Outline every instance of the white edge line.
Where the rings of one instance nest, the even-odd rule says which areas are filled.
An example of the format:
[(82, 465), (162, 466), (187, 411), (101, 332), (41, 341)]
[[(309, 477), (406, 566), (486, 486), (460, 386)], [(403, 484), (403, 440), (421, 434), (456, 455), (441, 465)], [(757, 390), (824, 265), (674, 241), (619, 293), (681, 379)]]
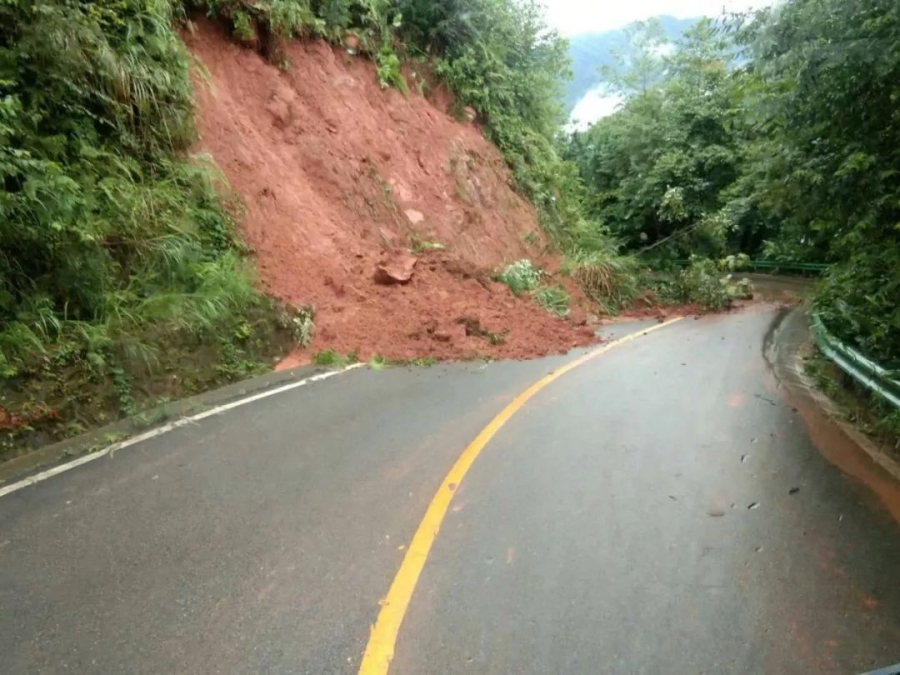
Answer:
[(319, 374), (241, 399), (209, 409), (191, 416), (183, 417), (159, 427), (110, 445), (104, 449), (94, 452), (26, 478), (0, 489), (0, 498), (21, 489), (38, 483), (92, 461), (96, 460), (120, 450), (164, 434), (175, 429), (256, 401), (313, 383), (321, 381), (362, 366), (363, 364), (354, 364), (343, 369)]

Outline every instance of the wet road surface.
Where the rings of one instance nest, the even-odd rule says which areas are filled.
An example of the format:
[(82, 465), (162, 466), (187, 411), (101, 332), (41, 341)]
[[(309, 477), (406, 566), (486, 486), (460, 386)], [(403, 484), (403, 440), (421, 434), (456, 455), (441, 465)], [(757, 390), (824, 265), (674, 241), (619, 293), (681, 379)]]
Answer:
[[(680, 321), (611, 349), (542, 388), (492, 437), (457, 488), (421, 573), (396, 639), (391, 674), (516, 673), (850, 674), (900, 662), (900, 527), (869, 487), (829, 463), (810, 441), (806, 424), (767, 367), (761, 351), (775, 311), (757, 308), (745, 312)], [(578, 356), (574, 354), (521, 363), (459, 364), (423, 369), (357, 370), (214, 416), (0, 498), (0, 673), (356, 673), (384, 599), (431, 499), (464, 448), (529, 385)], [(641, 327), (624, 325), (610, 329), (615, 337)]]

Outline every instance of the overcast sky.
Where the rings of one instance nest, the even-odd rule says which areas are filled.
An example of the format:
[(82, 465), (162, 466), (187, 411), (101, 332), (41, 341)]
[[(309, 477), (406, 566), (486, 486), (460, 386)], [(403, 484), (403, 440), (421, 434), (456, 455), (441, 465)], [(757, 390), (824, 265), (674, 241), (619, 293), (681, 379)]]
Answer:
[(615, 29), (635, 21), (661, 15), (670, 15), (680, 18), (703, 16), (715, 17), (720, 15), (724, 8), (730, 11), (742, 11), (751, 7), (769, 4), (766, 0), (542, 0), (547, 7), (548, 22), (566, 36), (587, 32), (597, 32)]

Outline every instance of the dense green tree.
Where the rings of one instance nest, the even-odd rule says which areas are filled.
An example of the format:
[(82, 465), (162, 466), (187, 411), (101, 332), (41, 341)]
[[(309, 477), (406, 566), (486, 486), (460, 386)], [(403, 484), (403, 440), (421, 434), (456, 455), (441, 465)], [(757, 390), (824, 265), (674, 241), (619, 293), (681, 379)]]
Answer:
[(658, 18), (629, 24), (624, 30), (624, 45), (613, 52), (613, 63), (601, 65), (599, 69), (606, 90), (624, 95), (642, 94), (659, 85), (666, 75), (666, 60), (664, 56), (674, 43)]
[[(635, 71), (610, 82), (628, 95), (621, 110), (567, 141), (566, 156), (575, 161), (588, 188), (590, 213), (633, 250), (656, 249), (674, 257), (741, 252), (783, 261), (835, 263), (815, 301), (831, 328), (878, 359), (900, 363), (900, 90), (900, 4), (892, 0), (789, 0), (774, 7), (731, 19), (724, 27), (702, 22), (664, 57), (651, 30), (635, 36), (646, 43)], [(665, 75), (654, 85), (646, 74), (659, 70), (653, 58), (664, 64)]]
[(236, 262), (230, 221), (216, 199), (210, 170), (187, 158), (186, 150), (193, 138), (192, 101), (185, 51), (173, 29), (171, 7), (164, 0), (126, 0), (101, 4), (24, 0), (0, 5), (0, 375), (9, 377), (35, 366), (46, 345), (72, 341), (98, 364), (152, 322), (160, 331), (192, 322), (208, 325), (215, 315), (230, 312), (253, 296), (252, 288)]
[[(572, 61), (573, 79), (566, 84), (565, 99), (565, 107), (567, 115), (572, 112), (578, 102), (588, 93), (609, 80), (608, 68), (612, 68), (616, 73), (620, 68), (627, 69), (632, 53), (630, 47), (636, 26), (632, 24), (625, 27), (599, 33), (582, 33), (569, 38), (569, 54)], [(676, 41), (698, 18), (680, 19), (670, 16), (661, 16), (656, 19), (669, 42)]]
[(729, 66), (732, 53), (727, 42), (719, 37), (710, 22), (704, 21), (691, 28), (682, 41), (672, 46), (661, 42), (652, 25), (643, 26), (634, 39), (634, 69), (611, 79), (610, 84), (627, 96), (621, 110), (600, 121), (584, 134), (577, 134), (569, 143), (566, 156), (576, 162), (591, 193), (590, 212), (633, 250), (649, 247), (677, 236), (676, 247), (714, 255), (724, 251), (728, 224), (720, 211), (723, 205), (722, 191), (736, 180), (741, 160), (732, 106), (733, 86)]
[(900, 5), (892, 0), (795, 0), (753, 16), (740, 25), (736, 35), (747, 50), (747, 112), (763, 139), (747, 195), (779, 218), (781, 225), (767, 248), (772, 255), (837, 262), (817, 301), (831, 327), (879, 359), (900, 361), (900, 144)]

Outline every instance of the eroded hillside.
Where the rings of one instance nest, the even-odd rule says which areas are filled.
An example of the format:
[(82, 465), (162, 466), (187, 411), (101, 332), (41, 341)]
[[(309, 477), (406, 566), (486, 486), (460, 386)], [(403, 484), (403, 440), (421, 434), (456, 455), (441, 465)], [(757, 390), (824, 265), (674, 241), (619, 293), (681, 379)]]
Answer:
[[(527, 298), (515, 298), (506, 286), (490, 281), (490, 271), (520, 258), (540, 259), (545, 242), (533, 208), (510, 187), (511, 177), (501, 156), (473, 124), (455, 121), (446, 111), (446, 97), (380, 88), (371, 62), (319, 41), (290, 43), (286, 48), (291, 67), (281, 70), (235, 42), (212, 22), (200, 22), (184, 40), (203, 68), (195, 80), (201, 149), (209, 152), (245, 205), (242, 220), (245, 237), (256, 256), (259, 282), (265, 291), (296, 306), (312, 305), (316, 311), (316, 338), (307, 353), (324, 349), (397, 358), (428, 356), (456, 358), (478, 354), (534, 356), (590, 342), (591, 331), (550, 315)], [(378, 271), (381, 265), (410, 280), (397, 284)]]

